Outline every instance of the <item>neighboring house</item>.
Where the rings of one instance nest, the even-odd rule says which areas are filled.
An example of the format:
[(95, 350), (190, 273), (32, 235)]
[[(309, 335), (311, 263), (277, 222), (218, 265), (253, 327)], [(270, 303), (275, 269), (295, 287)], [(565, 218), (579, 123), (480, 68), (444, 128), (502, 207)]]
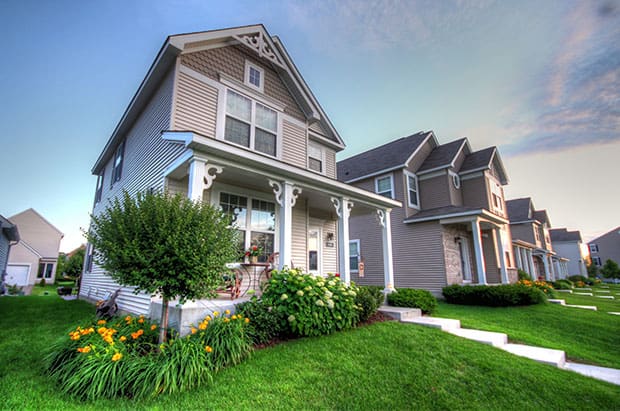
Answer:
[(559, 258), (553, 249), (549, 232), (551, 224), (546, 210), (536, 210), (530, 197), (506, 201), (512, 236), (514, 253), (516, 257), (517, 267), (525, 271), (534, 279), (554, 280), (559, 277), (559, 272), (556, 276), (554, 258), (559, 262)]
[(5, 281), (7, 278), (7, 274), (6, 270), (7, 266), (9, 253), (12, 246), (16, 244), (20, 240), (18, 227), (0, 214), (0, 276), (1, 280), (0, 285), (0, 295), (5, 292)]
[[(401, 206), (398, 201), (339, 182), (336, 178), (336, 153), (344, 148), (344, 143), (299, 72), (279, 39), (270, 35), (261, 24), (236, 28), (170, 36), (165, 42), (146, 76), (92, 169), (97, 177), (93, 214), (100, 214), (113, 198), (126, 191), (132, 194), (146, 190), (165, 190), (219, 206), (234, 218), (234, 225), (241, 233), (240, 250), (257, 244), (264, 252), (263, 261), (272, 253), (279, 252), (278, 266), (296, 266), (318, 275), (339, 272), (344, 281), (349, 281), (349, 213), (372, 213), (388, 216), (392, 208)], [(97, 252), (89, 244), (80, 291), (82, 297), (97, 299), (119, 287), (110, 277), (94, 263), (93, 254)], [(124, 288), (117, 301), (122, 310), (145, 314), (156, 299), (146, 294), (133, 294), (131, 288)], [(381, 231), (391, 244), (388, 218)], [(387, 261), (391, 261), (391, 250), (386, 247)], [(385, 283), (391, 283), (387, 269)]]
[(620, 227), (616, 227), (616, 228), (592, 240), (588, 244), (589, 250), (592, 261), (592, 263), (599, 267), (602, 267), (608, 259), (620, 264)]
[[(443, 287), (450, 284), (477, 284), (514, 282), (517, 278), (511, 251), (511, 238), (505, 209), (503, 187), (508, 181), (499, 153), (495, 147), (472, 151), (466, 138), (440, 145), (432, 132), (419, 132), (338, 162), (338, 178), (342, 181), (402, 202), (403, 206), (393, 211), (391, 218), (394, 277), (396, 287), (424, 288), (439, 296)], [(350, 243), (352, 278), (357, 284), (380, 284), (384, 276), (381, 237), (374, 220), (369, 215), (351, 216), (350, 226)]]
[(583, 243), (581, 235), (579, 231), (568, 231), (566, 228), (550, 229), (549, 232), (554, 251), (560, 256), (568, 260), (567, 267), (567, 273), (560, 271), (560, 278), (564, 278), (571, 275), (575, 275), (588, 276), (586, 264), (589, 257), (588, 249), (587, 245)]
[(63, 233), (31, 207), (24, 211), (9, 218), (19, 229), (20, 241), (15, 245), (11, 247), (7, 269), (8, 276), (6, 280), (7, 284), (22, 286), (33, 285), (42, 279), (49, 283), (53, 283), (55, 279), (56, 269), (61, 239), (63, 238)]

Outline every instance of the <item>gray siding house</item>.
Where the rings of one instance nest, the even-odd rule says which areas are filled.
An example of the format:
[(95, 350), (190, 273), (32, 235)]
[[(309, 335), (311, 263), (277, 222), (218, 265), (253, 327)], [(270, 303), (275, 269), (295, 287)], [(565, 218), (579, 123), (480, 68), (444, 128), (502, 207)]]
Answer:
[[(441, 288), (450, 284), (485, 283), (505, 283), (517, 281), (510, 244), (511, 239), (503, 196), (503, 187), (508, 181), (500, 156), (495, 147), (473, 152), (466, 138), (440, 145), (432, 132), (419, 132), (338, 162), (338, 178), (344, 182), (402, 202), (403, 206), (394, 210), (391, 217), (394, 278), (396, 287), (423, 288), (440, 295)], [(367, 215), (355, 215), (350, 219), (350, 242), (352, 278), (358, 284), (380, 284), (384, 277), (380, 235), (372, 218)]]
[(592, 263), (600, 267), (605, 264), (608, 259), (620, 264), (620, 227), (616, 227), (610, 231), (592, 240), (588, 244), (589, 250), (592, 261)]
[(560, 263), (560, 257), (554, 252), (549, 231), (551, 224), (546, 210), (536, 210), (530, 197), (509, 200), (506, 202), (512, 235), (514, 251), (517, 261), (517, 267), (528, 273), (533, 279), (554, 280), (560, 277), (561, 272), (557, 272), (556, 266)]
[(11, 247), (19, 242), (20, 239), (18, 230), (16, 225), (1, 215), (0, 216), (0, 274), (1, 278), (0, 287), (0, 295), (5, 292), (5, 285), (10, 283), (5, 283), (7, 276), (6, 267), (7, 269), (8, 258)]
[(560, 228), (556, 229), (550, 229), (549, 232), (554, 251), (560, 256), (567, 260), (565, 269), (561, 265), (558, 267), (556, 264), (556, 272), (559, 267), (559, 278), (564, 278), (571, 275), (578, 275), (587, 276), (587, 269), (586, 265), (588, 261), (589, 257), (588, 249), (587, 245), (583, 243), (581, 235), (579, 231), (569, 231), (565, 228)]
[[(401, 206), (399, 202), (336, 180), (336, 153), (344, 149), (344, 142), (298, 71), (280, 40), (270, 35), (262, 24), (228, 29), (169, 36), (165, 42), (137, 92), (92, 169), (92, 173), (98, 177), (93, 214), (101, 213), (113, 198), (125, 191), (131, 194), (146, 190), (180, 193), (196, 201), (208, 202), (231, 214), (242, 237), (240, 249), (258, 245), (264, 252), (263, 261), (272, 253), (279, 252), (278, 266), (295, 266), (318, 275), (339, 272), (344, 281), (350, 281), (349, 268), (348, 225), (350, 213), (388, 215), (392, 208)], [(81, 298), (98, 299), (119, 287), (96, 263), (96, 252), (89, 244), (80, 292)], [(158, 298), (142, 294), (134, 295), (130, 287), (124, 287), (117, 301), (122, 310), (137, 313), (148, 313)], [(390, 226), (375, 223), (386, 238), (390, 238)], [(390, 249), (386, 249), (387, 261), (391, 261)]]

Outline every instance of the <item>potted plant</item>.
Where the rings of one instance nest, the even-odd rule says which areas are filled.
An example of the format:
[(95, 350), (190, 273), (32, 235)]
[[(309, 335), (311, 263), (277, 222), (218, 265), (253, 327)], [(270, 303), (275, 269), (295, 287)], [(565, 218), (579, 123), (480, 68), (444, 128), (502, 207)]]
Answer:
[(259, 247), (255, 245), (251, 246), (247, 251), (246, 249), (245, 256), (247, 260), (248, 258), (252, 264), (257, 263), (258, 259), (258, 256), (261, 255), (261, 251)]

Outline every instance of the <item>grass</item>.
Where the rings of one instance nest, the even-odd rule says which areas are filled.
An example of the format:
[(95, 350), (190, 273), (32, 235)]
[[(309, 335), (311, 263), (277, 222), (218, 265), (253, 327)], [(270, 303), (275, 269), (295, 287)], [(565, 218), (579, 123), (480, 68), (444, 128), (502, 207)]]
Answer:
[[(609, 284), (607, 289), (600, 286), (585, 287), (591, 288), (595, 296), (588, 296), (565, 293), (557, 293), (557, 298), (564, 299), (567, 304), (596, 306), (598, 310), (605, 313), (612, 312), (620, 312), (620, 295), (615, 295), (620, 292), (620, 285)], [(597, 298), (596, 295), (609, 295), (615, 297), (612, 301), (612, 299)], [(609, 291), (609, 293), (601, 293), (600, 290)], [(582, 292), (580, 291), (573, 291), (576, 292)], [(585, 292), (591, 292), (589, 291), (582, 291)]]
[(603, 311), (593, 311), (550, 304), (520, 307), (485, 307), (457, 305), (440, 302), (434, 316), (459, 319), (463, 327), (506, 333), (511, 341), (549, 348), (564, 350), (568, 358), (576, 361), (620, 369), (620, 357), (617, 352), (620, 345), (620, 316), (611, 315)]
[(240, 365), (217, 374), (213, 385), (175, 395), (167, 395), (138, 402), (127, 399), (108, 401), (78, 402), (60, 394), (52, 382), (43, 375), (41, 356), (49, 344), (78, 323), (92, 317), (95, 307), (84, 302), (32, 297), (0, 298), (0, 327), (3, 331), (0, 348), (0, 409), (76, 409), (85, 410), (116, 409), (142, 409), (163, 410), (184, 409), (354, 409), (373, 410), (396, 409), (554, 409), (607, 410), (616, 409), (620, 403), (620, 387), (517, 357), (492, 347), (465, 340), (437, 330), (392, 322), (380, 323), (324, 337), (301, 339), (255, 352), (251, 358)]

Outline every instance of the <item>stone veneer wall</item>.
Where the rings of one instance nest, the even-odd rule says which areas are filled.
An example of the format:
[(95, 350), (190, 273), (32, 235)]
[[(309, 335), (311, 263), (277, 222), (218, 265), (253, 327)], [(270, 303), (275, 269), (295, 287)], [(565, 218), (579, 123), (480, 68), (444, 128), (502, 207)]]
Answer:
[[(463, 275), (461, 265), (461, 258), (458, 244), (454, 241), (455, 237), (466, 237), (471, 247), (471, 242), (470, 235), (463, 226), (455, 225), (443, 226), (443, 246), (445, 259), (446, 275), (446, 279), (447, 285), (458, 284), (463, 284)], [(471, 261), (472, 254), (470, 250), (470, 267), (472, 267), (472, 278), (474, 275), (474, 261)]]

